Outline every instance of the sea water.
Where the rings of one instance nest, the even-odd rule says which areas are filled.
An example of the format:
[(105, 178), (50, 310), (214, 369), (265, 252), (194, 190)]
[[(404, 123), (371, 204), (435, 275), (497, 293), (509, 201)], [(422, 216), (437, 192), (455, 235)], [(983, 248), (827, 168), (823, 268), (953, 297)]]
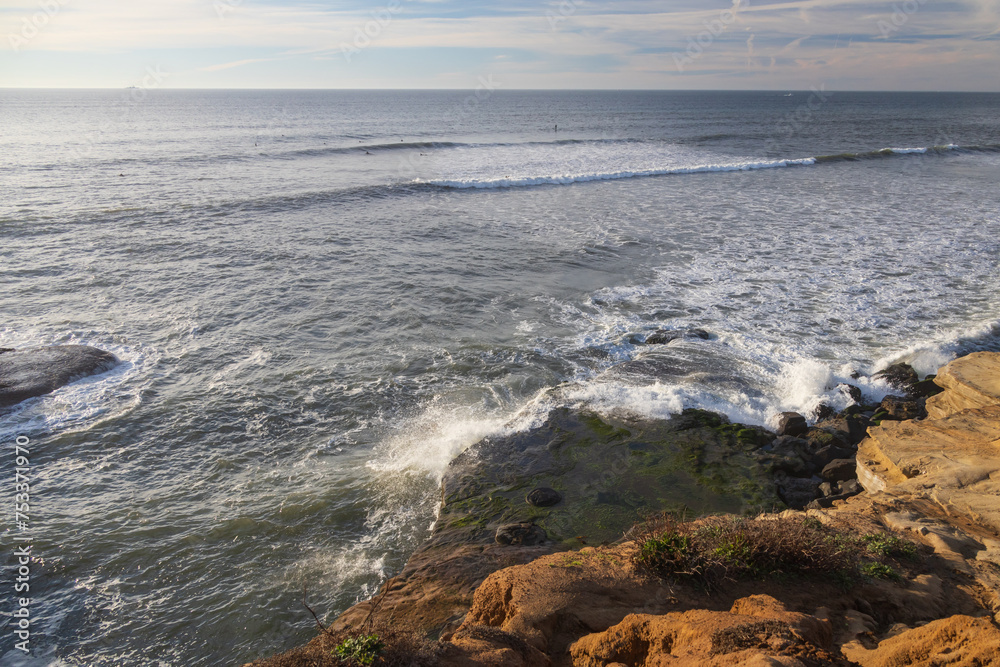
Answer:
[[(876, 400), (891, 388), (862, 376), (900, 360), (927, 374), (960, 353), (1000, 346), (1000, 95), (809, 92), (652, 92), (70, 91), (0, 90), (0, 348), (83, 343), (115, 352), (121, 365), (0, 414), (6, 565), (12, 564), (14, 443), (18, 435), (31, 440), (32, 655), (13, 649), (13, 568), (4, 569), (0, 660), (6, 665), (233, 665), (303, 644), (317, 632), (303, 599), (327, 621), (377, 589), (427, 536), (435, 515), (441, 473), (453, 457), (483, 436), (528, 428), (559, 404), (667, 418), (687, 406), (723, 411), (736, 421), (767, 425), (778, 411), (847, 405), (836, 385), (851, 381)], [(656, 354), (672, 372), (617, 373), (620, 364)], [(642, 345), (644, 337), (659, 330), (708, 332), (657, 347)]]

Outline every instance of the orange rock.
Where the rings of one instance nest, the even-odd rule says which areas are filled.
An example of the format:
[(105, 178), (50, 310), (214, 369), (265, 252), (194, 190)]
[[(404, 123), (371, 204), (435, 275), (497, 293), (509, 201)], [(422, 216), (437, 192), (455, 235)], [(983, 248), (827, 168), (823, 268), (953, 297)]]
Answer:
[(829, 622), (804, 614), (788, 611), (775, 599), (766, 595), (756, 595), (737, 600), (729, 612), (698, 610), (663, 615), (633, 614), (606, 631), (585, 636), (569, 648), (576, 667), (605, 667), (616, 662), (651, 667), (662, 665), (703, 665), (711, 667), (754, 664), (767, 665), (847, 665), (846, 661), (828, 650), (832, 635)]
[(865, 650), (859, 647), (852, 649), (845, 647), (846, 656), (865, 667), (982, 667), (1000, 664), (1000, 631), (986, 618), (973, 618), (968, 616), (956, 615), (904, 632), (881, 642), (874, 650)]

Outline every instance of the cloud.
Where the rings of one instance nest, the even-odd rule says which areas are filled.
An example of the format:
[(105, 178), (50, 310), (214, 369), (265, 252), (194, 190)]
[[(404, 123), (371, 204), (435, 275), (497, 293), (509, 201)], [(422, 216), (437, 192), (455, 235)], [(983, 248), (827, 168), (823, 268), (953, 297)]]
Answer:
[[(696, 84), (701, 73), (707, 86), (732, 85), (783, 88), (814, 83), (817, 76), (863, 88), (891, 87), (895, 74), (912, 79), (925, 48), (932, 43), (939, 53), (963, 54), (971, 70), (953, 64), (957, 71), (926, 87), (949, 87), (958, 81), (991, 81), (996, 77), (985, 61), (1000, 58), (1000, 7), (995, 0), (964, 0), (900, 3), (866, 0), (773, 0), (765, 2), (728, 0), (560, 0), (571, 8), (565, 12), (555, 0), (543, 4), (518, 0), (500, 6), (480, 0), (386, 0), (377, 4), (357, 0), (278, 3), (274, 0), (173, 0), (169, 3), (122, 3), (116, 0), (74, 0), (64, 6), (26, 50), (35, 52), (112, 54), (119, 55), (154, 50), (164, 54), (205, 53), (191, 70), (215, 76), (218, 85), (226, 85), (226, 73), (243, 66), (279, 59), (303, 72), (324, 62), (329, 69), (316, 80), (319, 87), (353, 76), (368, 61), (383, 63), (384, 71), (366, 70), (365, 77), (394, 82), (391, 60), (406, 58), (406, 66), (428, 54), (427, 85), (446, 73), (438, 67), (438, 50), (453, 49), (456, 63), (477, 50), (490, 51), (488, 58), (470, 60), (464, 71), (472, 80), (484, 61), (513, 77), (510, 87), (565, 85), (581, 67), (593, 67), (592, 84), (616, 87), (675, 87)], [(0, 11), (0, 35), (19, 29), (23, 17), (15, 7)], [(366, 36), (363, 53), (349, 63), (356, 69), (341, 72), (343, 46), (354, 46), (360, 35)], [(675, 54), (685, 55), (693, 42), (698, 45), (699, 55), (680, 73), (673, 64)], [(876, 59), (858, 67), (860, 53)], [(735, 17), (718, 30), (721, 16)], [(499, 58), (501, 53), (518, 53), (518, 58)], [(900, 15), (901, 7), (916, 7), (915, 11)], [(12, 66), (0, 59), (0, 70)], [(172, 83), (182, 86), (182, 73)], [(546, 14), (555, 11), (557, 22)]]

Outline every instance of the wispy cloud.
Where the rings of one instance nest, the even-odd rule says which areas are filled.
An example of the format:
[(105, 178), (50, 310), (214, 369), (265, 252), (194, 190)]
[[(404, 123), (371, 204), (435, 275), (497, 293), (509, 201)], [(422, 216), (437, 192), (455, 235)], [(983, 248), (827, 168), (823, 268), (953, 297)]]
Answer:
[[(560, 4), (554, 0), (544, 3), (513, 0), (500, 6), (480, 0), (387, 0), (379, 4), (354, 0), (279, 3), (275, 0), (240, 0), (221, 16), (213, 8), (213, 0), (173, 0), (169, 3), (122, 3), (117, 0), (72, 0), (21, 55), (0, 52), (0, 86), (7, 72), (44, 78), (43, 60), (46, 67), (82, 54), (111, 68), (121, 67), (122, 55), (151, 53), (183, 63), (171, 80), (171, 85), (218, 86), (253, 84), (252, 73), (261, 75), (260, 86), (286, 86), (291, 79), (315, 86), (392, 85), (403, 79), (410, 87), (432, 86), (456, 79), (456, 62), (471, 82), (485, 63), (506, 76), (507, 87), (689, 87), (724, 86), (774, 88), (807, 87), (821, 77), (832, 87), (869, 88), (981, 88), (987, 80), (997, 87), (989, 60), (1000, 61), (1000, 5), (994, 0), (898, 3), (868, 0), (796, 0), (740, 3), (736, 18), (710, 40), (696, 60), (679, 73), (671, 56), (687, 49), (692, 39), (706, 42), (702, 35), (724, 10), (733, 10), (734, 0), (591, 0), (575, 3), (573, 12), (554, 27), (545, 14)], [(353, 42), (357, 30), (393, 1), (400, 7), (363, 54), (347, 63), (338, 57), (343, 45)], [(17, 30), (24, 14), (8, 6), (0, 14), (0, 36)], [(903, 5), (916, 8), (902, 20), (893, 14)], [(902, 24), (891, 31), (880, 30), (880, 23)], [(425, 75), (409, 74), (423, 60)], [(442, 48), (454, 53), (450, 63), (440, 56)], [(281, 76), (282, 67), (296, 76)]]

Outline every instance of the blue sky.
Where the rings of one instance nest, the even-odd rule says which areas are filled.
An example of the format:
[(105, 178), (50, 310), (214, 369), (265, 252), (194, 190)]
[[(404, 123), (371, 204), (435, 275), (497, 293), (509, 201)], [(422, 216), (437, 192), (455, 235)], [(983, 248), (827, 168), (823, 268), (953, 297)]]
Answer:
[(0, 87), (329, 88), (475, 88), (482, 77), (503, 88), (712, 89), (943, 90), (1000, 91), (1000, 0), (770, 0), (659, 0), (508, 2), (413, 0), (278, 2), (271, 0), (183, 0), (132, 2), (115, 0), (0, 0)]

